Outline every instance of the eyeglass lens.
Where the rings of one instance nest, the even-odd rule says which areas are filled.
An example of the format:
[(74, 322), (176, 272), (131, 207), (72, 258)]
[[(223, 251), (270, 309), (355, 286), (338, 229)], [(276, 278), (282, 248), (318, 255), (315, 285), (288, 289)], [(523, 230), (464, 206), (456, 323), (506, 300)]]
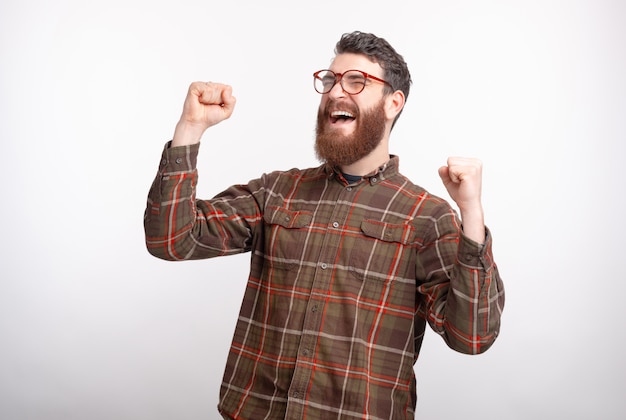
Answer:
[(341, 74), (336, 74), (328, 69), (323, 71), (319, 72), (315, 78), (315, 89), (320, 93), (328, 93), (334, 86), (338, 79), (344, 91), (350, 94), (358, 94), (363, 90), (366, 82), (365, 77), (362, 73), (356, 70), (351, 70)]

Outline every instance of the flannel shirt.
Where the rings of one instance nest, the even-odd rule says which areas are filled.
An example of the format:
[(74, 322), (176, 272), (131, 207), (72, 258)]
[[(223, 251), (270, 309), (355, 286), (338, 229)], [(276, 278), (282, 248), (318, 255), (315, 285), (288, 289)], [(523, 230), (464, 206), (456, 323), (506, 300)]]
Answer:
[(484, 244), (478, 244), (463, 236), (458, 216), (448, 203), (415, 185), (398, 172), (398, 158), (394, 156), (377, 171), (350, 185), (341, 174), (327, 167), (269, 173), (244, 185), (235, 185), (209, 200), (195, 199), (198, 145), (169, 148), (166, 144), (156, 178), (150, 190), (144, 220), (147, 248), (152, 255), (167, 260), (188, 260), (251, 252), (251, 267), (222, 382), (218, 410), (225, 419), (413, 419), (416, 400), (415, 366), (427, 322), (454, 350), (473, 355), (487, 350), (497, 337), (504, 300), (504, 289), (492, 256), (489, 230)]

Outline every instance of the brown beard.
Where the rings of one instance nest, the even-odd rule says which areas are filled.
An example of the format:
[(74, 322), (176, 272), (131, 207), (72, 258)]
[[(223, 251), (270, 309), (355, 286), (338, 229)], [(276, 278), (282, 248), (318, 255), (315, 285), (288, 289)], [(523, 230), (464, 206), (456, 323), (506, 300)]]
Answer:
[(340, 135), (330, 129), (329, 116), (331, 107), (333, 103), (329, 101), (324, 109), (320, 108), (318, 112), (317, 120), (315, 149), (318, 159), (334, 167), (349, 165), (369, 155), (382, 141), (386, 123), (383, 99), (376, 106), (362, 113), (355, 109), (351, 111), (356, 118), (356, 128), (351, 135)]

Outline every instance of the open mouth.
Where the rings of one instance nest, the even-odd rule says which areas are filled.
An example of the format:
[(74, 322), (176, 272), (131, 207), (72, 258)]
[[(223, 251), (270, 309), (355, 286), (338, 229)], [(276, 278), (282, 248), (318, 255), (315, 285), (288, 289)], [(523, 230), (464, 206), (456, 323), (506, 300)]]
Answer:
[(347, 111), (334, 111), (330, 113), (330, 120), (332, 124), (341, 124), (351, 122), (355, 120), (355, 116), (351, 113)]

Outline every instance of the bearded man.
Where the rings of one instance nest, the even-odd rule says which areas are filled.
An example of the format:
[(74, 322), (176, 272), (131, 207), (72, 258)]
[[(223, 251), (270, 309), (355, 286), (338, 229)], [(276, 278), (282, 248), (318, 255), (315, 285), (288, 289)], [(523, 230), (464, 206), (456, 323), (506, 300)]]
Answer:
[(315, 151), (322, 163), (318, 168), (270, 172), (244, 185), (234, 185), (208, 201), (195, 198), (199, 142), (206, 129), (230, 117), (236, 104), (230, 85), (200, 81), (191, 84), (172, 141), (165, 146), (157, 175), (149, 193), (144, 222), (147, 248), (152, 255), (167, 260), (188, 260), (251, 252), (251, 267), (220, 390), (219, 412), (225, 419), (412, 419), (417, 402), (414, 369), (427, 323), (453, 350), (474, 355), (489, 349), (498, 335), (504, 302), (504, 288), (492, 252), (492, 236), (485, 226), (481, 201), (482, 165), (478, 159), (451, 158), (438, 171), (461, 216), (445, 201), (413, 183), (399, 172), (399, 158), (389, 154), (389, 136), (408, 96), (411, 80), (406, 62), (387, 41), (372, 34), (355, 32), (342, 35), (329, 68), (313, 73), (315, 90), (322, 95), (317, 120)]

